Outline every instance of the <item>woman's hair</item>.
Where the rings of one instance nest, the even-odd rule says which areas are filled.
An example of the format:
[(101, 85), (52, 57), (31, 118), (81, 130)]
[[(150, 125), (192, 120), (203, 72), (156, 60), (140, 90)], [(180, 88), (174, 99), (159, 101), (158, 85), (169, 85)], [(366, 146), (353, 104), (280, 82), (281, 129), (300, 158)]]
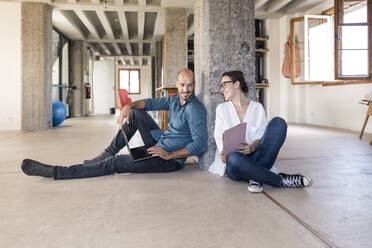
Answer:
[(223, 73), (222, 77), (227, 76), (231, 78), (231, 80), (235, 82), (238, 81), (240, 82), (240, 88), (243, 93), (245, 93), (249, 92), (249, 89), (246, 83), (243, 72), (239, 71), (229, 71), (224, 73)]

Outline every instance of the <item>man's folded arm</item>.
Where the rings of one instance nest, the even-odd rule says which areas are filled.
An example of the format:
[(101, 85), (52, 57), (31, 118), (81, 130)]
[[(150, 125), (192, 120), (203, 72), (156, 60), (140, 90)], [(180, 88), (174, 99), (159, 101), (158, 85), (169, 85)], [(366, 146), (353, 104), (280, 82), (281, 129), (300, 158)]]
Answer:
[(144, 108), (146, 110), (152, 111), (159, 110), (169, 110), (170, 103), (171, 97), (168, 96), (160, 98), (154, 99), (149, 98), (145, 99), (144, 100), (145, 105)]

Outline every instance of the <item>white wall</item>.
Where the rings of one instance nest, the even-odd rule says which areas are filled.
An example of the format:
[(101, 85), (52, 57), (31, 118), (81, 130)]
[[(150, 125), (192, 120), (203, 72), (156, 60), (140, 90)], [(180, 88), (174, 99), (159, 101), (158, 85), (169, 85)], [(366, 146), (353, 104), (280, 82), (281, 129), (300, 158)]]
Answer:
[[(152, 83), (151, 66), (149, 65), (147, 66), (119, 66), (116, 70), (123, 69), (140, 69), (140, 93), (142, 94), (130, 94), (132, 101), (140, 100), (146, 98), (152, 98)], [(118, 80), (119, 80), (117, 77), (117, 84), (119, 84)]]
[(1, 74), (0, 83), (0, 130), (21, 130), (21, 3), (16, 3), (0, 2), (0, 76)]
[[(270, 86), (265, 93), (267, 113), (269, 119), (275, 116), (280, 116), (293, 123), (303, 123), (333, 127), (360, 131), (362, 125), (366, 114), (367, 107), (358, 103), (372, 88), (372, 84), (367, 84), (323, 87), (319, 85), (294, 86), (290, 84), (290, 79), (284, 78), (281, 74), (281, 68), (284, 56), (284, 45), (290, 32), (289, 26), (291, 18), (304, 15), (304, 13), (298, 13), (297, 15), (285, 16), (279, 19), (269, 19), (265, 21), (266, 29), (266, 33), (270, 38), (267, 44), (270, 51), (267, 55), (266, 64), (266, 71)], [(328, 0), (305, 13), (308, 14), (317, 14), (333, 5), (333, 0)], [(372, 123), (368, 123), (365, 131), (372, 134)]]
[(115, 92), (115, 66), (114, 61), (109, 61), (104, 60), (100, 61), (94, 61), (93, 78), (93, 114), (110, 114), (110, 108), (115, 106), (114, 94)]

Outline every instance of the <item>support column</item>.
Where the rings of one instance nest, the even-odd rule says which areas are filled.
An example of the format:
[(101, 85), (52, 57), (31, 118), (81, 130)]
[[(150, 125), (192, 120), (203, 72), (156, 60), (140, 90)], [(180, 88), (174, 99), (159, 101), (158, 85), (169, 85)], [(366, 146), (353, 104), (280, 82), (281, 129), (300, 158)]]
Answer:
[(200, 159), (198, 164), (203, 169), (208, 169), (214, 159), (216, 148), (214, 137), (214, 132), (215, 114), (216, 106), (224, 101), (223, 96), (219, 93), (221, 76), (223, 72), (231, 70), (240, 70), (244, 73), (249, 89), (248, 97), (253, 101), (255, 98), (255, 37), (254, 14), (254, 0), (223, 0), (219, 1), (211, 0), (200, 0), (195, 2), (195, 38), (194, 40), (195, 56), (196, 95), (204, 104), (207, 110), (208, 132), (208, 150)]
[(82, 41), (72, 41), (70, 49), (70, 69), (71, 67), (70, 75), (72, 91), (72, 103), (70, 115), (73, 117), (78, 117), (85, 116), (89, 115), (88, 100), (86, 96), (85, 84), (89, 82), (89, 56), (88, 51), (86, 46), (86, 42)]
[(27, 131), (36, 130), (47, 129), (52, 127), (52, 8), (48, 4), (40, 3), (22, 3), (21, 10), (22, 19), (21, 30), (22, 34), (21, 38), (22, 42), (22, 129)]
[(155, 89), (161, 87), (162, 85), (162, 46), (161, 41), (158, 41), (154, 44), (156, 44), (155, 61), (155, 86), (156, 84)]
[(178, 71), (182, 69), (187, 68), (187, 10), (184, 8), (165, 8), (165, 17), (164, 54), (163, 52), (164, 58), (164, 78), (163, 85), (175, 85), (177, 79), (177, 75)]

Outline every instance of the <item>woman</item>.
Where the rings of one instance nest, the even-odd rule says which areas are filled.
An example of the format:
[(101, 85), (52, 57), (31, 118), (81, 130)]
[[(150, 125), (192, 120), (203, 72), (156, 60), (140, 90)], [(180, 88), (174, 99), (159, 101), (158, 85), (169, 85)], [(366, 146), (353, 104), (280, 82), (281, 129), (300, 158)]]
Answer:
[[(285, 140), (287, 129), (287, 124), (282, 118), (276, 117), (267, 123), (265, 112), (261, 104), (245, 98), (244, 93), (248, 93), (248, 88), (244, 78), (244, 74), (240, 71), (230, 71), (224, 73), (222, 76), (220, 89), (224, 96), (226, 102), (218, 105), (216, 109), (216, 116), (214, 136), (217, 145), (217, 149), (214, 163), (210, 166), (209, 171), (222, 176), (226, 173), (228, 177), (234, 180), (245, 180), (249, 182), (248, 189), (251, 192), (261, 192), (263, 183), (277, 187), (300, 188), (310, 186), (312, 182), (310, 178), (299, 174), (291, 175), (283, 173), (277, 174), (273, 172), (272, 168), (279, 151)], [(223, 149), (223, 135), (224, 131), (244, 122), (248, 123), (247, 124), (245, 141), (237, 152), (233, 152), (229, 154), (224, 154)]]

